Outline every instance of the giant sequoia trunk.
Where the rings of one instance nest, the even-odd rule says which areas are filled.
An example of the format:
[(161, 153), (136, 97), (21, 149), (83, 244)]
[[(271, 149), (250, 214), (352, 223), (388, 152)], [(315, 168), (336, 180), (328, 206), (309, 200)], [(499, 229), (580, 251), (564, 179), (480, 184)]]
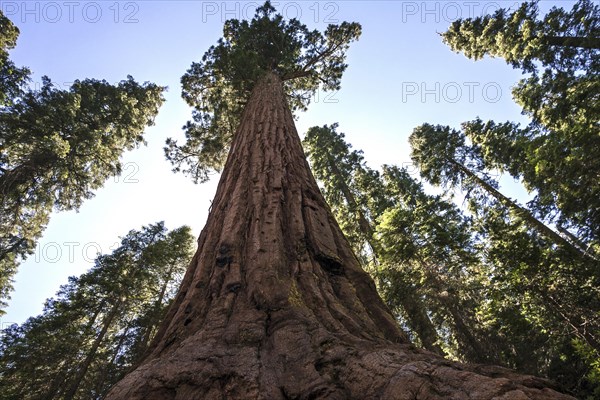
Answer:
[(248, 102), (229, 154), (206, 225), (199, 238), (199, 248), (191, 263), (178, 294), (144, 361), (113, 388), (108, 396), (109, 400), (316, 399), (553, 399), (569, 398), (547, 388), (547, 382), (494, 367), (467, 366), (449, 362), (431, 353), (413, 348), (376, 292), (373, 281), (360, 267), (320, 193), (306, 161), (283, 90), (281, 81), (275, 74), (267, 74), (256, 86)]

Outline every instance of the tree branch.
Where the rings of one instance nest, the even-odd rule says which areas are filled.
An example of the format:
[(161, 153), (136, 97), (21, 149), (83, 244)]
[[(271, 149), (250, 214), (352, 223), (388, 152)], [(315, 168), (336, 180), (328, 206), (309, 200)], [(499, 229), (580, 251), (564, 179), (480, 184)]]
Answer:
[(552, 46), (573, 47), (587, 49), (600, 49), (600, 38), (590, 37), (571, 37), (551, 36), (547, 36), (543, 38), (546, 45)]
[(312, 73), (309, 68), (313, 66), (321, 60), (333, 54), (344, 42), (340, 41), (339, 43), (334, 43), (326, 50), (321, 53), (316, 49), (317, 55), (309, 59), (307, 63), (299, 71), (295, 71), (286, 75), (282, 77), (282, 81), (308, 76)]
[(309, 76), (312, 72), (313, 71), (309, 71), (299, 70), (300, 71), (295, 71), (287, 74), (282, 77), (281, 80), (284, 81), (300, 78)]

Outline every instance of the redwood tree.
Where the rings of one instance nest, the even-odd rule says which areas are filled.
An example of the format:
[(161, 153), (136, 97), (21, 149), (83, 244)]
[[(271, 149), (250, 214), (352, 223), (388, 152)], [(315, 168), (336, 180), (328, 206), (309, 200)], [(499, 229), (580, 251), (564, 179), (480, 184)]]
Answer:
[[(344, 54), (349, 42), (358, 37), (359, 25), (346, 23), (328, 27), (325, 35), (309, 31), (295, 20), (282, 21), (267, 1), (252, 21), (227, 21), (224, 38), (206, 54), (202, 64), (188, 74), (186, 79), (207, 79), (199, 91), (215, 102), (196, 107), (199, 138), (220, 137), (223, 121), (238, 121), (209, 217), (199, 239), (199, 248), (189, 267), (178, 294), (144, 361), (112, 389), (107, 399), (272, 399), (492, 399), (549, 399), (570, 398), (548, 388), (551, 383), (496, 367), (470, 366), (453, 363), (410, 345), (377, 293), (372, 279), (363, 271), (326, 204), (309, 169), (294, 124), (291, 108), (302, 103), (302, 97), (294, 96), (298, 89), (315, 90), (320, 81), (337, 88), (344, 68)], [(238, 108), (232, 100), (238, 95), (244, 106), (240, 115), (229, 115)], [(211, 97), (210, 91), (216, 87), (225, 95)]]

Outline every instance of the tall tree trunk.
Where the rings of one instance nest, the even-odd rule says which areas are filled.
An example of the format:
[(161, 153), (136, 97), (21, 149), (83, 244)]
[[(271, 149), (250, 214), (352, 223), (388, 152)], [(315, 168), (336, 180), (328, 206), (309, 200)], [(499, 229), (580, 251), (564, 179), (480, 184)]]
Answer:
[(122, 348), (128, 338), (127, 336), (131, 327), (131, 321), (126, 326), (122, 335), (114, 348), (111, 359), (101, 368), (101, 372), (98, 377), (94, 379), (94, 392), (100, 395), (108, 390), (105, 385), (109, 373), (112, 367), (114, 367), (116, 361), (119, 355), (122, 354), (123, 349)]
[(148, 344), (150, 341), (152, 332), (154, 331), (156, 327), (162, 320), (164, 316), (163, 303), (167, 290), (168, 286), (171, 281), (173, 273), (175, 269), (175, 265), (173, 263), (170, 267), (167, 273), (167, 276), (162, 286), (158, 297), (153, 306), (154, 309), (157, 310), (157, 314), (155, 317), (156, 322), (147, 326), (144, 332), (140, 346), (140, 355), (142, 355), (146, 352)]
[[(453, 328), (458, 340), (459, 348), (466, 353), (465, 359), (477, 362), (484, 362), (488, 363), (498, 361), (479, 342), (473, 333), (471, 328), (465, 321), (462, 312), (467, 311), (460, 304), (460, 300), (449, 288), (448, 284), (444, 282), (439, 273), (439, 268), (431, 264), (421, 257), (415, 255), (416, 261), (420, 263), (421, 267), (425, 274), (425, 277), (436, 290), (436, 294), (435, 298), (443, 310), (451, 316)], [(440, 294), (445, 292), (445, 295)]]
[[(465, 166), (451, 158), (447, 158), (447, 160), (468, 177), (472, 179), (483, 189), (493, 196), (502, 204), (524, 219), (528, 224), (548, 239), (572, 252), (573, 254), (586, 260), (597, 263), (599, 260), (585, 249), (578, 246), (578, 242), (573, 242), (567, 239), (556, 232), (539, 220), (528, 210), (504, 195), (498, 190), (486, 182)], [(567, 237), (570, 239), (572, 235)]]
[(599, 354), (600, 354), (600, 338), (595, 330), (591, 331), (587, 329), (587, 324), (584, 318), (579, 315), (573, 313), (573, 311), (567, 312), (564, 305), (557, 301), (555, 295), (546, 291), (541, 291), (540, 295), (557, 315), (561, 317), (573, 330), (576, 335), (585, 342)]
[[(73, 372), (77, 370), (77, 364), (76, 362), (77, 354), (71, 354), (62, 360), (63, 365), (56, 374), (48, 391), (40, 397), (47, 400), (58, 398), (61, 390), (69, 389), (64, 387), (66, 381)], [(92, 329), (105, 304), (106, 300), (102, 300), (102, 301), (88, 322), (82, 332), (87, 332)], [(82, 342), (79, 344), (83, 344), (83, 340), (85, 340), (85, 335), (82, 335)], [(71, 367), (75, 367), (72, 370)]]
[(473, 334), (471, 329), (467, 324), (462, 314), (457, 300), (454, 296), (450, 294), (446, 296), (437, 296), (438, 300), (443, 304), (451, 316), (453, 323), (453, 327), (458, 339), (460, 349), (467, 353), (465, 359), (478, 362), (497, 362), (498, 360), (486, 349), (482, 346), (477, 338)]
[(344, 180), (341, 173), (334, 160), (330, 157), (328, 157), (328, 163), (333, 174), (338, 176), (340, 180), (340, 189), (349, 206), (350, 210), (354, 210), (357, 217), (357, 221), (360, 229), (364, 237), (373, 251), (376, 250), (372, 243), (372, 239), (374, 231), (370, 223), (367, 219), (363, 211), (360, 207), (354, 195)]
[(151, 354), (110, 391), (107, 400), (269, 399), (441, 399), (456, 398), (499, 399), (520, 398), (569, 398), (544, 387), (549, 383), (536, 378), (520, 376), (499, 367), (468, 366), (452, 363), (410, 345), (377, 293), (372, 279), (362, 270), (324, 201), (306, 162), (279, 76), (269, 73), (257, 83), (244, 112), (233, 142), (206, 225), (199, 238), (199, 247), (184, 278), (179, 293), (153, 342)]
[(410, 284), (404, 285), (405, 293), (398, 300), (402, 308), (406, 312), (407, 325), (415, 332), (424, 348), (440, 355), (444, 354), (442, 349), (437, 343), (439, 339), (436, 329), (425, 308), (419, 293)]
[(103, 323), (102, 329), (94, 341), (83, 362), (78, 369), (73, 382), (64, 396), (64, 400), (72, 400), (75, 396), (91, 364), (94, 360), (97, 351), (113, 321), (120, 311), (121, 300), (118, 300), (113, 306)]

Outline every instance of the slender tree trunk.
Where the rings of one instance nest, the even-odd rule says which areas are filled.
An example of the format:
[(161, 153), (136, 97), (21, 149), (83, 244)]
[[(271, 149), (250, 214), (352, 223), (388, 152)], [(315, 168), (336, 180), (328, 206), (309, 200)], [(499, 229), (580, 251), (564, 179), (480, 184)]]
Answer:
[[(444, 354), (442, 349), (437, 343), (439, 338), (434, 325), (429, 317), (426, 310), (423, 306), (422, 301), (416, 290), (410, 288), (400, 297), (399, 301), (401, 306), (405, 312), (408, 320), (407, 323), (411, 329), (415, 332), (424, 348), (440, 355)], [(404, 287), (410, 286), (409, 284)]]
[(491, 356), (489, 351), (483, 347), (474, 335), (463, 317), (459, 308), (457, 299), (452, 294), (446, 297), (438, 296), (438, 300), (443, 304), (452, 317), (454, 329), (459, 339), (459, 347), (468, 352), (468, 357), (466, 359), (479, 362), (497, 362), (496, 358)]
[[(159, 295), (154, 305), (154, 309), (160, 311), (163, 302), (165, 297), (169, 282), (171, 281), (175, 265), (172, 265), (167, 273), (167, 277), (161, 288)], [(140, 354), (144, 354), (150, 341), (152, 332), (156, 326), (154, 323), (146, 328), (144, 334), (142, 338), (141, 345)], [(161, 314), (159, 318), (157, 324), (162, 320), (163, 315)]]
[(111, 357), (110, 361), (106, 362), (102, 368), (99, 377), (94, 379), (94, 392), (99, 394), (104, 392), (108, 389), (105, 386), (108, 374), (109, 374), (110, 370), (114, 365), (118, 357), (122, 350), (122, 347), (127, 339), (127, 335), (130, 329), (130, 323), (128, 323), (125, 329), (123, 334), (120, 338), (116, 345)]
[(584, 243), (581, 239), (577, 237), (565, 228), (561, 226), (557, 226), (557, 230), (564, 236), (568, 237), (570, 241), (576, 245), (583, 252), (598, 261), (598, 254), (594, 250), (591, 243)]
[(191, 263), (178, 294), (153, 343), (150, 355), (110, 391), (108, 400), (315, 399), (493, 399), (559, 399), (568, 397), (544, 388), (550, 383), (537, 378), (521, 376), (499, 367), (469, 366), (452, 363), (408, 344), (390, 312), (378, 296), (372, 279), (363, 271), (328, 209), (308, 168), (279, 77), (268, 72), (257, 84), (246, 107), (232, 145), (206, 225), (199, 238), (199, 248)]
[[(528, 210), (520, 206), (484, 181), (467, 168), (454, 160), (450, 160), (456, 167), (466, 175), (474, 180), (485, 190), (507, 207), (517, 213), (528, 222), (531, 226), (556, 244), (562, 245), (573, 253), (588, 261), (593, 262), (597, 264), (598, 260), (594, 255), (588, 253), (586, 249), (580, 247), (580, 241), (564, 229), (564, 234), (571, 240), (568, 240), (559, 234), (534, 217)], [(547, 304), (551, 306), (574, 330), (576, 334), (590, 345), (594, 350), (600, 351), (600, 341), (590, 332), (586, 329), (585, 325), (578, 316), (566, 311), (554, 297), (548, 295), (541, 290), (540, 295), (547, 300)]]
[(341, 173), (338, 168), (336, 164), (332, 159), (328, 159), (329, 166), (334, 174), (340, 177), (340, 189), (342, 193), (349, 205), (351, 210), (355, 210), (357, 214), (358, 223), (362, 233), (369, 244), (369, 245), (373, 251), (374, 247), (371, 242), (373, 234), (374, 233), (370, 223), (367, 219), (361, 208), (359, 207), (354, 195), (341, 176)]
[[(425, 273), (426, 279), (431, 283), (438, 293), (435, 297), (444, 311), (448, 312), (452, 319), (454, 331), (458, 338), (459, 345), (463, 350), (468, 349), (468, 355), (467, 359), (478, 362), (486, 362), (497, 361), (479, 342), (466, 322), (461, 312), (464, 308), (460, 306), (460, 301), (456, 295), (447, 290), (449, 286), (444, 283), (437, 271), (439, 269), (433, 266), (421, 257), (417, 257), (417, 261), (421, 264), (422, 269)], [(444, 296), (438, 294), (445, 291), (448, 294)]]
[[(64, 385), (69, 376), (72, 372), (69, 368), (77, 365), (75, 361), (76, 355), (71, 354), (63, 360), (63, 366), (56, 374), (48, 391), (42, 395), (43, 399), (52, 399), (57, 398), (60, 393), (61, 389), (66, 389), (61, 385)], [(88, 330), (92, 329), (105, 303), (105, 300), (103, 300), (87, 323), (83, 332), (87, 332)]]
[(500, 192), (463, 165), (453, 159), (448, 159), (454, 166), (468, 177), (472, 179), (483, 189), (493, 196), (501, 203), (523, 218), (531, 226), (548, 239), (554, 242), (555, 244), (564, 246), (568, 250), (584, 259), (594, 262), (598, 262), (598, 259), (581, 248), (576, 244), (567, 239), (556, 232), (532, 215), (530, 211), (522, 207), (511, 199), (507, 197)]
[(58, 392), (59, 392), (60, 386), (64, 381), (67, 377), (68, 367), (62, 367), (57, 373), (53, 380), (47, 393), (42, 395), (44, 399), (54, 399)]
[(565, 307), (556, 300), (555, 296), (546, 292), (540, 292), (540, 294), (557, 314), (571, 327), (576, 335), (585, 342), (599, 354), (600, 354), (600, 337), (597, 337), (598, 333), (594, 331), (592, 333), (588, 330), (584, 319), (577, 315), (573, 315), (573, 311), (569, 312), (565, 311)]
[(113, 321), (120, 311), (121, 302), (119, 299), (112, 308), (103, 323), (102, 329), (94, 341), (83, 362), (79, 368), (73, 382), (64, 397), (64, 400), (72, 400), (75, 396), (88, 370), (96, 355), (97, 351)]

